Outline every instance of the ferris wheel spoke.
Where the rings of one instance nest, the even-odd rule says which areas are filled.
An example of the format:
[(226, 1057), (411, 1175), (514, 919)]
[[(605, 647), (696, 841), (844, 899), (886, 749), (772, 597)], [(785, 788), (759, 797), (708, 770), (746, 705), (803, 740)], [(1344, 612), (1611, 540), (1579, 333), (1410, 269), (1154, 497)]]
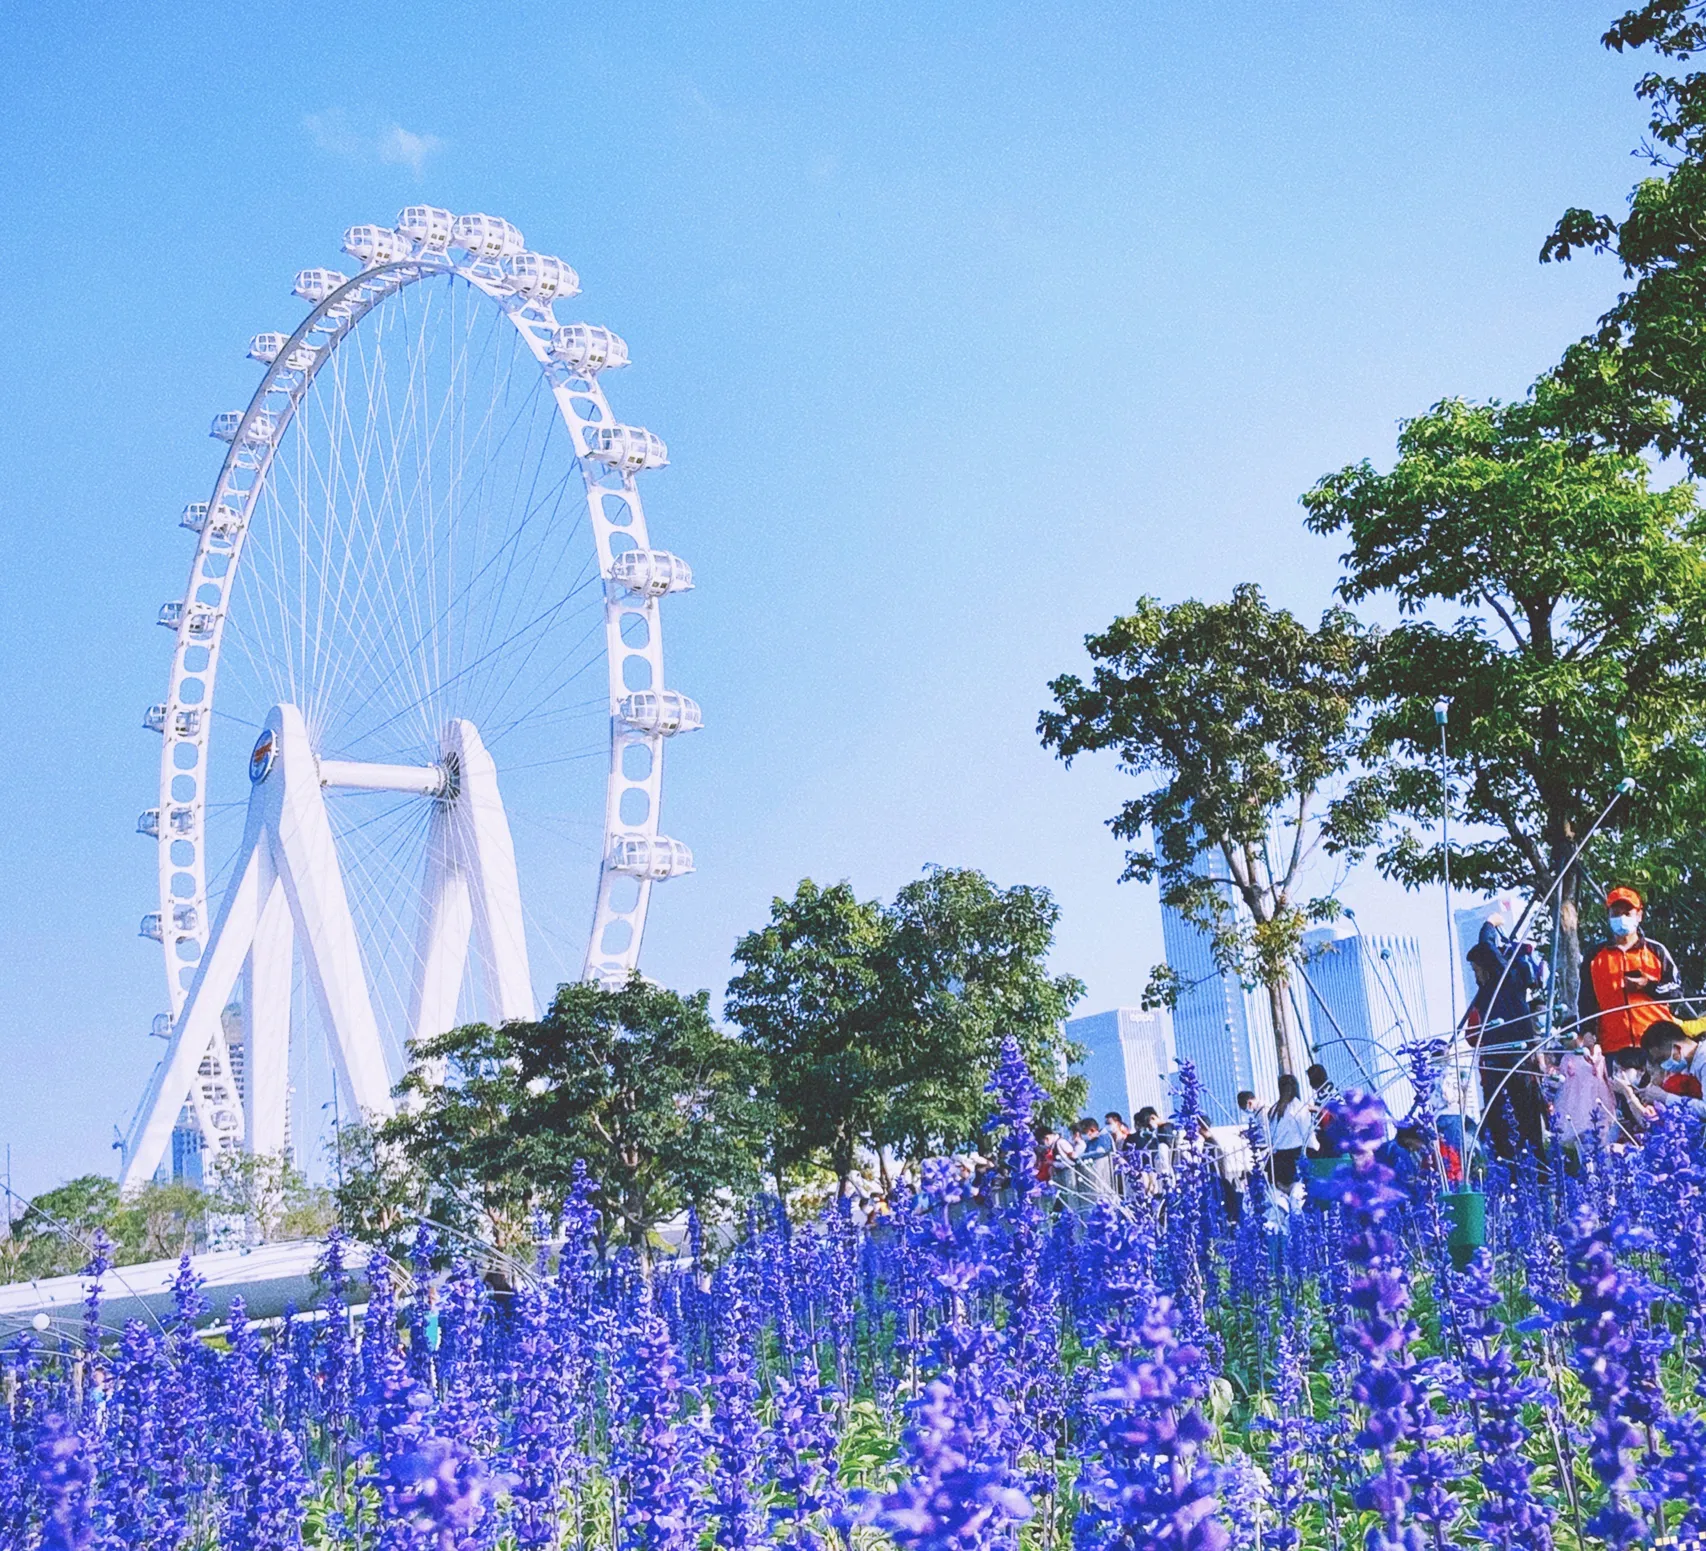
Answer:
[[(324, 1084), (336, 1067), (367, 1103), (386, 1106), (385, 1077), (400, 1070), (421, 970), (429, 858), (478, 871), (514, 850), (498, 899), (511, 936), (473, 932), (460, 987), (432, 999), (431, 1019), (525, 1003), (529, 961), (540, 974), (618, 978), (635, 962), (650, 889), (614, 890), (615, 871), (632, 866), (655, 878), (691, 868), (685, 848), (657, 834), (662, 735), (611, 718), (625, 663), (638, 652), (662, 687), (657, 605), (607, 586), (599, 557), (648, 540), (633, 471), (666, 461), (651, 433), (618, 426), (617, 466), (591, 461), (585, 427), (614, 426), (598, 369), (626, 363), (625, 346), (591, 325), (558, 326), (548, 288), (564, 273), (556, 260), (520, 253), (520, 237), (504, 223), (410, 207), (396, 233), (361, 226), (345, 236), (362, 277), (304, 270), (296, 287), (315, 310), (266, 360), (266, 376), (236, 430), (209, 504), (173, 659), (160, 783), (161, 825), (158, 926), (174, 1002), (201, 1039), (210, 1023), (193, 966), (219, 960), (217, 997), (247, 948), (219, 945), (204, 905), (226, 891), (257, 833), (309, 887), (290, 909), (324, 914), (341, 888), (352, 920), (325, 932), (302, 921), (266, 948), (267, 966), (238, 995), (288, 987), (288, 1005), (263, 1027), (289, 1022), (291, 1052), (267, 1068)], [(510, 835), (495, 853), (457, 805), (462, 793), (502, 789), (497, 810)], [(336, 759), (419, 769), (458, 750), (467, 782), (328, 768)], [(575, 897), (574, 877), (597, 881), (591, 935), (554, 903)], [(342, 931), (357, 978), (313, 957)], [(340, 1043), (339, 1060), (309, 1059), (302, 1037), (315, 1028)], [(643, 611), (649, 637), (619, 645), (618, 616)], [(142, 1146), (158, 1153), (162, 1109), (153, 1107)], [(302, 829), (279, 828), (287, 792)], [(282, 739), (270, 756), (254, 738), (263, 726)], [(611, 757), (644, 742), (649, 760)], [(279, 1097), (261, 1131), (278, 1136)], [(535, 879), (534, 910), (514, 878)], [(600, 493), (620, 488), (625, 509)]]

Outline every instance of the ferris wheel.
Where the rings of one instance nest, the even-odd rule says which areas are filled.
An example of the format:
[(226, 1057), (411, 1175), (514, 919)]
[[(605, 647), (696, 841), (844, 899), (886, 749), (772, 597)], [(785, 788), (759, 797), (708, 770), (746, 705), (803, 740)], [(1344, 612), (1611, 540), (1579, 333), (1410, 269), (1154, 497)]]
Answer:
[(579, 976), (617, 984), (636, 967), (653, 884), (692, 871), (692, 853), (658, 829), (664, 743), (702, 724), (698, 704), (664, 684), (660, 601), (693, 585), (687, 563), (650, 543), (637, 477), (669, 461), (658, 436), (613, 417), (601, 377), (628, 362), (627, 345), (606, 328), (557, 318), (579, 279), (561, 259), (530, 251), (507, 220), (413, 205), (391, 227), (352, 226), (342, 244), (360, 270), (303, 269), (292, 288), (310, 309), (293, 331), (256, 334), (248, 350), (264, 371), (247, 409), (217, 415), (210, 434), (229, 445), (209, 498), (183, 510), (196, 546), (185, 592), (158, 613), (174, 642), (167, 694), (143, 719), (162, 740), (159, 795), (137, 826), (158, 848), (158, 902), (140, 928), (162, 951), (171, 1009), (155, 1021), (167, 1044), (124, 1146), (125, 1185), (153, 1174), (187, 1105), (206, 1148), (275, 1153), (289, 1145), (292, 1050), (323, 1037), (337, 1090), (357, 1114), (387, 1116), (408, 1043), (466, 1022), (535, 1017), (536, 987)]

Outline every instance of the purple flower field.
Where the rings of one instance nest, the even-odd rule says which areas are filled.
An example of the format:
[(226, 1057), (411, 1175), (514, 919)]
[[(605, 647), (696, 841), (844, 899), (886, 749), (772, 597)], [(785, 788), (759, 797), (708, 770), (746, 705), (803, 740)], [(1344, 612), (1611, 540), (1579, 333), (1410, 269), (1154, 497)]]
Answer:
[[(101, 1256), (92, 1265), (85, 1342), (49, 1348), (19, 1337), (0, 1355), (0, 1545), (9, 1548), (567, 1547), (609, 1550), (1068, 1547), (1083, 1551), (1634, 1547), (1706, 1545), (1706, 1149), (1698, 1125), (1671, 1111), (1637, 1150), (1491, 1171), (1486, 1246), (1452, 1259), (1448, 1202), (1382, 1161), (1389, 1122), (1375, 1100), (1351, 1095), (1335, 1119), (1348, 1162), (1305, 1208), (1278, 1224), (1253, 1201), (1234, 1220), (1208, 1162), (1185, 1155), (1169, 1193), (1069, 1212), (1034, 1179), (1030, 1113), (1038, 1094), (1011, 1045), (992, 1085), (991, 1141), (1012, 1184), (993, 1202), (969, 1198), (958, 1170), (937, 1161), (887, 1222), (866, 1231), (841, 1209), (802, 1223), (761, 1202), (719, 1251), (650, 1268), (602, 1247), (584, 1181), (540, 1236), (534, 1275), (496, 1287), (474, 1263), (442, 1270), (432, 1229), (422, 1227), (409, 1264), (371, 1263), (357, 1314), (341, 1240), (328, 1247), (320, 1308), (273, 1327), (198, 1337), (199, 1291), (185, 1268), (174, 1321), (96, 1343)], [(436, 1278), (436, 1310), (413, 1292)]]

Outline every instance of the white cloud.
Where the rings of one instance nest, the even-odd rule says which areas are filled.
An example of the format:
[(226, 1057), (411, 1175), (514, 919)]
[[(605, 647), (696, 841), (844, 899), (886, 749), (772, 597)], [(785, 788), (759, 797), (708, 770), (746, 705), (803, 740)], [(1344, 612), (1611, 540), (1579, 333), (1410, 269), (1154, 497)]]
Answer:
[(375, 133), (359, 131), (352, 127), (344, 110), (334, 108), (304, 116), (303, 126), (317, 147), (329, 154), (348, 161), (408, 167), (417, 179), (422, 176), (426, 160), (443, 147), (444, 142), (437, 135), (412, 131), (394, 123)]
[(440, 149), (444, 143), (440, 138), (429, 133), (415, 133), (393, 123), (381, 136), (378, 148), (380, 160), (387, 164), (409, 166), (417, 179), (421, 176), (426, 159)]

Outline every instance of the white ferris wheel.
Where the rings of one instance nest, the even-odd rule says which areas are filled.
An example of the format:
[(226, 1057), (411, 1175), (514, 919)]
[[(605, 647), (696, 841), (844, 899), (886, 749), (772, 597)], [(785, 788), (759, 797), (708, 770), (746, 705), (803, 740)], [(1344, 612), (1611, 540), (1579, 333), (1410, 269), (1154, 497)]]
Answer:
[(659, 437), (613, 417), (600, 378), (628, 361), (625, 342), (602, 327), (558, 320), (554, 308), (579, 292), (576, 273), (496, 217), (409, 206), (394, 227), (353, 226), (343, 240), (360, 273), (308, 268), (294, 282), (309, 311), (292, 333), (257, 334), (248, 350), (264, 371), (247, 409), (216, 416), (211, 434), (230, 445), (208, 500), (183, 511), (196, 545), (185, 594), (159, 610), (175, 640), (167, 695), (144, 719), (162, 741), (159, 796), (137, 827), (158, 844), (158, 905), (140, 929), (162, 947), (171, 1008), (155, 1021), (167, 1044), (124, 1146), (124, 1184), (152, 1175), (187, 1104), (207, 1149), (278, 1153), (289, 1141), (292, 1049), (323, 1037), (337, 1090), (357, 1114), (387, 1116), (407, 1042), (474, 1019), (495, 1022), (537, 1015), (536, 986), (581, 976), (616, 983), (635, 968), (653, 884), (693, 870), (689, 849), (658, 830), (664, 743), (702, 723), (698, 704), (664, 685), (660, 600), (693, 584), (684, 561), (651, 545), (636, 476), (668, 462)]

